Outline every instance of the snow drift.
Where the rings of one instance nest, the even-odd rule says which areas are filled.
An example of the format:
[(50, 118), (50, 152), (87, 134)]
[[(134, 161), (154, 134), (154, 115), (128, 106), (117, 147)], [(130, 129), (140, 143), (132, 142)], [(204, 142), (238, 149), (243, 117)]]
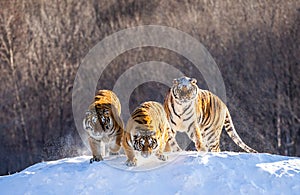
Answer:
[(90, 156), (83, 156), (47, 162), (38, 163), (16, 174), (0, 177), (0, 184), (1, 194), (143, 194), (219, 194), (223, 193), (230, 194), (299, 194), (300, 190), (300, 158), (266, 154), (252, 154), (228, 152), (214, 153), (183, 152), (170, 154), (168, 162), (163, 162), (156, 159), (138, 159), (138, 167), (126, 167), (124, 163), (126, 159), (125, 155), (108, 157), (102, 162), (89, 163)]

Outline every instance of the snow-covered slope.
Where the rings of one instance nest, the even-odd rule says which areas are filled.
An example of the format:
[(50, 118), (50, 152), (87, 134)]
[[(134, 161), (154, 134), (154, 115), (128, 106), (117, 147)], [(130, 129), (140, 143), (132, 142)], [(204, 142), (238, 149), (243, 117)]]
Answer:
[(184, 152), (179, 154), (170, 154), (168, 162), (162, 162), (155, 159), (140, 160), (138, 166), (134, 168), (129, 168), (124, 165), (125, 156), (119, 156), (109, 157), (101, 162), (89, 163), (89, 156), (84, 156), (73, 158), (69, 158), (56, 161), (38, 163), (18, 173), (12, 175), (0, 177), (0, 194), (143, 194), (219, 194), (223, 193), (230, 194), (300, 194), (300, 158), (297, 158), (266, 154), (252, 154), (225, 152), (219, 153), (208, 153)]

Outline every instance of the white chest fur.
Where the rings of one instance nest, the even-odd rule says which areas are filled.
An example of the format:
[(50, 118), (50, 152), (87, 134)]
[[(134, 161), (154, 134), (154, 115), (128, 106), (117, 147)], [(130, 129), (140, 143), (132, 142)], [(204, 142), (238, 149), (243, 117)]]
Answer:
[(195, 101), (191, 102), (178, 104), (176, 103), (173, 104), (175, 105), (171, 105), (170, 103), (169, 107), (172, 113), (171, 122), (170, 121), (171, 127), (172, 129), (176, 131), (186, 132), (188, 129), (188, 128), (196, 119)]

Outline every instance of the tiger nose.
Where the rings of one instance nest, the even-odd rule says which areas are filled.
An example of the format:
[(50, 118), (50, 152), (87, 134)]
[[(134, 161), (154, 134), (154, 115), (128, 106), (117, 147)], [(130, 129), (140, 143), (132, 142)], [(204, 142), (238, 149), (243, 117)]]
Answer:
[(181, 90), (182, 94), (184, 95), (188, 94), (189, 91), (187, 86), (183, 86)]
[(183, 87), (182, 85), (182, 91), (186, 91), (184, 92), (188, 91), (188, 86), (184, 85)]
[(142, 155), (145, 159), (146, 158), (150, 156), (150, 153), (148, 152), (142, 152), (141, 156)]

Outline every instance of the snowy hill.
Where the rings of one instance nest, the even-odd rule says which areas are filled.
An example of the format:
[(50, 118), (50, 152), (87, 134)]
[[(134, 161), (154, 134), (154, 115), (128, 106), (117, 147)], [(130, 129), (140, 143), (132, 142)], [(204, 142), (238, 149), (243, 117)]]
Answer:
[(133, 168), (129, 168), (124, 165), (125, 156), (106, 157), (105, 161), (99, 162), (89, 163), (90, 156), (84, 156), (64, 159), (56, 161), (38, 163), (18, 173), (12, 175), (0, 177), (0, 184), (1, 194), (143, 194), (219, 194), (223, 193), (230, 194), (300, 194), (300, 158), (282, 156), (266, 154), (251, 154), (227, 152), (217, 153), (182, 152), (184, 153), (170, 154), (168, 162), (164, 162), (153, 159), (144, 160), (139, 158), (138, 166)]

